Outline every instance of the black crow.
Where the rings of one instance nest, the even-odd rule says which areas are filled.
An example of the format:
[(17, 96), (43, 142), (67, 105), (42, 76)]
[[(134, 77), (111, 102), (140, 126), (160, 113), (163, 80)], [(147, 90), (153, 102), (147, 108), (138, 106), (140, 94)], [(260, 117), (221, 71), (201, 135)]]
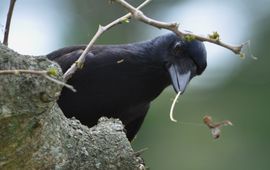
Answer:
[[(206, 67), (206, 52), (204, 44), (198, 40), (186, 41), (171, 33), (146, 41), (137, 43), (118, 45), (95, 45), (87, 55), (83, 68), (77, 71), (67, 83), (73, 85), (77, 92), (75, 93), (68, 89), (64, 88), (58, 101), (59, 106), (67, 117), (74, 116), (84, 124), (90, 127), (96, 124), (98, 119), (103, 116), (118, 118), (122, 121), (125, 126), (128, 139), (131, 141), (138, 131), (143, 121), (151, 103), (168, 85), (172, 84), (176, 92), (183, 92), (189, 82), (194, 76), (202, 74)], [(86, 46), (83, 45), (62, 48), (47, 55), (49, 59), (57, 62), (61, 67), (64, 72), (75, 62), (82, 53)]]

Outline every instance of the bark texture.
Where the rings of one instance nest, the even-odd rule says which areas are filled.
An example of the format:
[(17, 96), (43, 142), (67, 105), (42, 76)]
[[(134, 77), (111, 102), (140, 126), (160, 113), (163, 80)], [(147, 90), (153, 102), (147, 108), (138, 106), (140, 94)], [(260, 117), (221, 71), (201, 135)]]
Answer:
[[(83, 125), (75, 118), (67, 119), (63, 114), (56, 103), (62, 88), (61, 86), (39, 75), (22, 73), (20, 74), (0, 74), (0, 169), (28, 169), (80, 169), (103, 170), (118, 169), (123, 170), (144, 169), (140, 158), (136, 157), (124, 132), (124, 128), (120, 120), (115, 119), (101, 118), (96, 126), (89, 128)], [(55, 78), (62, 80), (61, 70), (58, 65), (48, 60), (43, 56), (29, 56), (21, 55), (11, 50), (0, 44), (0, 70), (12, 70), (16, 69), (37, 70), (47, 70), (52, 67), (59, 71)]]

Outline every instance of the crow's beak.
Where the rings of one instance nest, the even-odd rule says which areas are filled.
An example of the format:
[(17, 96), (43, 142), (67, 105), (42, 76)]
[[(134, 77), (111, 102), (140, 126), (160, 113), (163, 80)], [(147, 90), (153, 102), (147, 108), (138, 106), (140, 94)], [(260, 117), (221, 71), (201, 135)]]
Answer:
[(179, 92), (183, 93), (185, 90), (191, 78), (191, 71), (187, 70), (188, 71), (181, 69), (181, 67), (176, 64), (172, 64), (168, 67), (168, 71), (171, 78), (172, 85), (177, 94)]

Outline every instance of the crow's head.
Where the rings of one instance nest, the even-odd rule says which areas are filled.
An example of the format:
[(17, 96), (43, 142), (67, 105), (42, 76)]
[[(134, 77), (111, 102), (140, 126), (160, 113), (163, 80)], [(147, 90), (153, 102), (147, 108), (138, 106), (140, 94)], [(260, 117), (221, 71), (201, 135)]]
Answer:
[(177, 93), (181, 91), (182, 94), (185, 90), (189, 82), (194, 76), (202, 74), (205, 69), (207, 65), (206, 56), (207, 56), (205, 47), (203, 43), (197, 40), (187, 41), (180, 38), (174, 34), (167, 34), (167, 35), (159, 37), (154, 42), (159, 44), (159, 53), (162, 61), (165, 67), (168, 72), (171, 79), (171, 84), (173, 85), (174, 89)]

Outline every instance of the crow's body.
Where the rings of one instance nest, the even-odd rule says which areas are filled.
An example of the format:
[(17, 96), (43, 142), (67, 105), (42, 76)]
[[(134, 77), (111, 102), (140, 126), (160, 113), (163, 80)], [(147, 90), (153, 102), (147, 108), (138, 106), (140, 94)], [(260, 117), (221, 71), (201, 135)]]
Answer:
[[(74, 116), (83, 123), (91, 127), (96, 124), (98, 119), (103, 116), (118, 118), (123, 122), (127, 131), (127, 135), (130, 141), (135, 136), (140, 127), (149, 108), (150, 103), (162, 92), (164, 88), (173, 83), (176, 91), (183, 91), (189, 80), (194, 76), (201, 73), (206, 66), (206, 61), (195, 61), (201, 58), (189, 59), (184, 53), (177, 58), (176, 50), (175, 42), (185, 42), (177, 38), (174, 34), (164, 35), (153, 40), (138, 43), (123, 45), (116, 45), (96, 46), (91, 49), (86, 58), (83, 69), (77, 71), (68, 82), (77, 89), (76, 93), (64, 88), (58, 101), (59, 105), (67, 117)], [(49, 54), (48, 58), (59, 63), (64, 72), (76, 61), (83, 51), (86, 46), (74, 46), (61, 49)], [(206, 56), (204, 46), (199, 42), (194, 42), (196, 47), (201, 49), (190, 49), (196, 51), (198, 51), (202, 58), (201, 60), (206, 60)], [(177, 67), (172, 67), (174, 60), (177, 64)], [(182, 80), (179, 76), (187, 77)], [(184, 75), (189, 71), (188, 76)], [(178, 66), (181, 67), (180, 71)]]

